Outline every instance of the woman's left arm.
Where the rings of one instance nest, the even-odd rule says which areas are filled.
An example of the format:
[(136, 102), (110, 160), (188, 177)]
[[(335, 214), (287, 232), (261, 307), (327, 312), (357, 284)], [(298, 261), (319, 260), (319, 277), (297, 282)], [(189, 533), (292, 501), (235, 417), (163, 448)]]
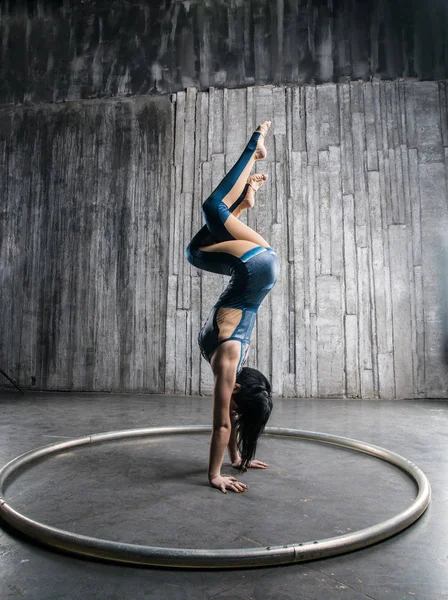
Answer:
[(231, 424), (231, 430), (229, 442), (228, 447), (228, 451), (230, 460), (233, 467), (238, 467), (241, 461), (241, 459), (238, 451), (237, 438), (237, 426), (236, 428), (237, 414), (232, 410), (230, 414)]

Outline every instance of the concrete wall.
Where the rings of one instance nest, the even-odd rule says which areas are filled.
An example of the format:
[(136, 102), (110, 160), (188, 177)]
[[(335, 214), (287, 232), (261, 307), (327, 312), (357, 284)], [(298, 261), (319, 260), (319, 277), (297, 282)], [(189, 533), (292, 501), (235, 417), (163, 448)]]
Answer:
[(45, 102), (172, 92), (192, 86), (205, 90), (209, 87), (231, 88), (270, 83), (285, 84), (340, 82), (355, 79), (415, 77), (424, 80), (448, 78), (448, 3), (444, 0), (270, 0), (34, 0), (0, 0), (0, 103)]
[(0, 232), (0, 366), (26, 388), (85, 390), (141, 390), (159, 392), (164, 390), (166, 301), (172, 119), (169, 98), (146, 98), (110, 102), (92, 102), (0, 109), (0, 187), (1, 209)]
[(199, 354), (196, 334), (226, 282), (224, 277), (195, 270), (184, 258), (184, 250), (192, 234), (202, 225), (200, 204), (235, 160), (258, 122), (269, 117), (274, 124), (267, 142), (269, 157), (256, 167), (270, 175), (246, 221), (268, 239), (280, 256), (282, 276), (259, 310), (248, 364), (262, 370), (272, 381), (275, 394), (293, 396), (448, 397), (447, 369), (443, 359), (443, 318), (440, 294), (442, 287), (436, 260), (443, 254), (438, 236), (448, 228), (447, 178), (448, 168), (447, 82), (354, 83), (295, 87), (260, 86), (246, 89), (179, 92), (172, 96), (0, 109), (1, 285), (0, 315), (1, 337), (0, 365), (27, 388), (51, 389), (140, 391), (188, 394), (212, 393), (212, 370)]

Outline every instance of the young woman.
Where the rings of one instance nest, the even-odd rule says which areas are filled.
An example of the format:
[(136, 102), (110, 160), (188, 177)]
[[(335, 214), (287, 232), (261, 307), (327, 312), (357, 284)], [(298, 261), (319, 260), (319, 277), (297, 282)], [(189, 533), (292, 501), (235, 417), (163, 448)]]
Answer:
[(264, 139), (272, 123), (266, 120), (254, 132), (238, 161), (202, 205), (202, 212), (207, 223), (192, 239), (185, 252), (187, 260), (197, 268), (231, 276), (229, 284), (219, 298), (199, 334), (198, 341), (202, 355), (210, 363), (214, 376), (214, 394), (213, 427), (211, 439), (208, 476), (210, 484), (225, 493), (227, 489), (237, 492), (245, 491), (247, 486), (235, 478), (221, 475), (221, 467), (227, 445), (233, 466), (243, 471), (249, 468), (266, 468), (267, 464), (253, 459), (258, 439), (264, 428), (272, 410), (271, 387), (265, 376), (257, 370), (243, 366), (247, 358), (251, 334), (259, 306), (278, 278), (279, 262), (276, 254), (263, 237), (238, 219), (242, 211), (253, 206), (255, 193), (267, 178), (266, 174), (249, 175), (255, 161), (267, 157)]

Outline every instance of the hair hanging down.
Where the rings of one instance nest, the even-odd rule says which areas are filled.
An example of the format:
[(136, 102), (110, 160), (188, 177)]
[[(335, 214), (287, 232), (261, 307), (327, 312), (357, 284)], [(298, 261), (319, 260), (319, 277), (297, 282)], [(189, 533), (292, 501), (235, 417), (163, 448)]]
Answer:
[(264, 375), (258, 370), (248, 367), (244, 367), (236, 379), (236, 383), (240, 384), (241, 388), (232, 395), (237, 406), (237, 415), (236, 425), (238, 433), (238, 448), (242, 461), (239, 469), (243, 470), (247, 468), (250, 462), (255, 455), (258, 438), (263, 432), (272, 410), (271, 385)]

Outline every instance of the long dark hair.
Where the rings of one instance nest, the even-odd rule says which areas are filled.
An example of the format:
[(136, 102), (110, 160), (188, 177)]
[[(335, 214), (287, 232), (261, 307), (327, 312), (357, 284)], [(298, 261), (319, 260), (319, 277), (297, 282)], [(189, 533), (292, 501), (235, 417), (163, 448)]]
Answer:
[(245, 470), (248, 466), (251, 460), (255, 455), (258, 439), (264, 429), (272, 410), (271, 385), (264, 375), (259, 371), (253, 368), (248, 367), (244, 367), (236, 378), (236, 383), (240, 384), (240, 388), (233, 393), (233, 398), (237, 406), (236, 410), (237, 414), (236, 424), (238, 435), (238, 450), (242, 459), (240, 469)]

